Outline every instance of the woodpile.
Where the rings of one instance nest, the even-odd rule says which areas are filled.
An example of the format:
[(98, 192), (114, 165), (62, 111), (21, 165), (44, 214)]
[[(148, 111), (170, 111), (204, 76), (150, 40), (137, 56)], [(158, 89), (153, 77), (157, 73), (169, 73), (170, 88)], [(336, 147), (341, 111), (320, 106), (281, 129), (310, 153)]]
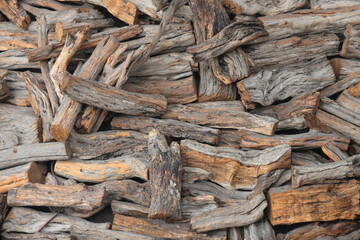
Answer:
[(311, 239), (360, 239), (360, 2), (353, 0), (276, 0), (142, 0), (0, 0), (0, 239), (195, 239), (232, 240)]

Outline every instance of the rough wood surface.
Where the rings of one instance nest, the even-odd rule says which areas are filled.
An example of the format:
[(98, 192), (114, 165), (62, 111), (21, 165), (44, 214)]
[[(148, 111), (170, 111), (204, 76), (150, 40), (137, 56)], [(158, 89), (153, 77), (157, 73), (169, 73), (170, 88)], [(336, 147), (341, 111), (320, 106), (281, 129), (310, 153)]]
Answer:
[(9, 49), (11, 50), (4, 51), (0, 53), (0, 68), (5, 69), (28, 69), (26, 68), (33, 69), (40, 69), (40, 64), (36, 63), (29, 62), (26, 55), (26, 51), (22, 49)]
[(6, 70), (1, 70), (0, 73), (0, 102), (3, 102), (6, 98), (10, 96), (9, 87), (8, 89), (7, 83), (4, 79), (4, 78), (8, 73), (8, 71)]
[(329, 97), (337, 93), (357, 84), (360, 83), (360, 72), (355, 72), (348, 75), (348, 76), (341, 80), (340, 80), (329, 86), (320, 91), (321, 95), (321, 97)]
[(47, 167), (40, 163), (33, 162), (22, 165), (2, 170), (0, 170), (0, 193), (6, 193), (9, 189), (22, 186), (25, 183), (31, 182), (34, 183), (44, 183), (45, 179), (45, 176), (47, 172)]
[(115, 215), (117, 213), (119, 214), (128, 216), (141, 217), (145, 218), (148, 216), (149, 212), (149, 208), (133, 203), (122, 201), (117, 201), (115, 200), (111, 202), (111, 207), (112, 211)]
[(243, 230), (244, 240), (259, 239), (277, 240), (276, 239), (275, 232), (272, 226), (266, 218), (264, 218), (259, 221), (248, 226), (243, 227)]
[(70, 158), (71, 154), (69, 146), (64, 142), (52, 142), (48, 143), (39, 143), (16, 146), (6, 149), (0, 151), (0, 169), (2, 169), (20, 165), (34, 161), (40, 161), (63, 160), (67, 160)]
[(7, 210), (6, 195), (4, 194), (0, 194), (0, 226), (2, 226), (2, 224), (7, 214)]
[(289, 168), (291, 163), (290, 157), (291, 153), (290, 147), (285, 145), (279, 146), (263, 151), (249, 151), (245, 152), (240, 150), (223, 147), (215, 147), (197, 142), (192, 140), (181, 140), (181, 154), (184, 167), (194, 167), (203, 169), (209, 172), (213, 173), (213, 178), (209, 179), (215, 182), (226, 188), (233, 189), (239, 188), (244, 189), (253, 189), (259, 176), (278, 168)]
[(360, 29), (355, 25), (349, 25), (351, 24), (347, 25), (344, 32), (345, 38), (342, 48), (340, 52), (340, 56), (347, 58), (360, 58), (360, 41), (359, 37), (360, 33)]
[(315, 0), (311, 0), (310, 3), (312, 9), (324, 9), (322, 10), (331, 9), (337, 9), (359, 5), (359, 2), (355, 0)]
[[(336, 100), (336, 103), (340, 105), (342, 107), (349, 110), (356, 116), (358, 116), (360, 113), (360, 95), (359, 97), (358, 93), (352, 92), (352, 89), (354, 88), (349, 88), (349, 89), (342, 92)], [(356, 87), (359, 88), (360, 84), (357, 84)], [(354, 120), (353, 123), (355, 123)]]
[(173, 220), (181, 219), (181, 176), (182, 178), (181, 169), (181, 164), (180, 147), (178, 143), (174, 142), (168, 146), (165, 136), (161, 134), (158, 130), (154, 129), (149, 132), (148, 145), (148, 149), (150, 158), (149, 173), (151, 192), (151, 202), (148, 218), (169, 219), (175, 219)]
[(30, 17), (23, 8), (22, 8), (17, 0), (1, 0), (0, 3), (0, 11), (10, 20), (19, 27), (23, 28), (24, 29), (28, 29), (28, 27), (31, 21)]
[(192, 218), (192, 217), (202, 213), (205, 212), (215, 209), (219, 207), (219, 200), (215, 197), (211, 195), (206, 195), (202, 196), (198, 196), (194, 197), (189, 196), (182, 198), (182, 203), (181, 205), (182, 209), (182, 213), (183, 219), (187, 220)]
[(327, 155), (332, 161), (337, 162), (346, 160), (349, 156), (347, 153), (342, 151), (331, 142), (329, 142), (323, 146), (321, 148), (325, 155)]
[(8, 131), (4, 131), (0, 133), (0, 150), (13, 147), (14, 146), (18, 145), (19, 141), (17, 135), (16, 137), (15, 133)]
[(19, 72), (15, 71), (8, 71), (8, 73), (4, 78), (10, 91), (11, 95), (6, 99), (5, 103), (7, 103), (18, 106), (27, 107), (31, 106), (29, 95), (26, 85), (24, 81)]
[(287, 186), (271, 188), (268, 193), (269, 215), (269, 219), (272, 225), (285, 224), (289, 224), (313, 221), (329, 221), (341, 219), (355, 219), (360, 212), (359, 199), (359, 191), (360, 185), (357, 180), (351, 180), (344, 183), (315, 185), (292, 189), (291, 186)]
[(242, 138), (241, 135), (242, 131), (241, 130), (227, 129), (221, 129), (220, 132), (218, 144), (218, 146), (227, 147), (231, 147), (237, 149), (241, 148), (240, 147), (240, 142)]
[(25, 234), (21, 233), (5, 233), (4, 231), (1, 235), (2, 239), (7, 240), (18, 240), (16, 239), (23, 240), (32, 240), (36, 239), (47, 240), (55, 240), (59, 239), (66, 240), (77, 240), (77, 238), (75, 235), (67, 234), (62, 234), (42, 233)]
[(356, 72), (360, 71), (360, 61), (353, 59), (334, 58), (330, 60), (335, 74), (339, 80), (343, 79), (347, 76), (355, 72)]

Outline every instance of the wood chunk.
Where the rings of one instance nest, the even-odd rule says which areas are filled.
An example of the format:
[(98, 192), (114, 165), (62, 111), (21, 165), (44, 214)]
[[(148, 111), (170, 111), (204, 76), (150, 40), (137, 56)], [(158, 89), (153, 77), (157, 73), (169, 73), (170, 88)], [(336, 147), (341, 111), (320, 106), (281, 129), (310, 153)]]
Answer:
[(202, 196), (190, 197), (190, 196), (182, 198), (182, 205), (181, 203), (182, 211), (182, 215), (183, 219), (190, 219), (195, 216), (204, 212), (207, 212), (211, 210), (215, 209), (219, 207), (219, 203), (218, 205), (219, 200), (215, 197), (211, 195), (206, 195)]
[(0, 68), (3, 69), (40, 69), (40, 65), (38, 63), (34, 63), (30, 62), (29, 61), (27, 57), (26, 52), (24, 49), (11, 49), (1, 52), (0, 53)]
[(18, 145), (19, 141), (17, 136), (12, 132), (5, 131), (0, 133), (0, 150), (13, 147), (14, 146)]
[(35, 183), (25, 183), (22, 187), (10, 189), (8, 192), (7, 201), (8, 205), (13, 207), (16, 206), (39, 206), (60, 207), (64, 207), (64, 212), (70, 215), (84, 218), (91, 216), (103, 208), (103, 204), (105, 200), (106, 193), (105, 189), (97, 189), (86, 187), (86, 185), (81, 184), (66, 186), (54, 186)]
[[(268, 106), (279, 100), (284, 100), (289, 97), (301, 96), (315, 90), (319, 90), (335, 82), (335, 76), (329, 61), (323, 58), (319, 58), (299, 65), (295, 65), (285, 68), (278, 68), (271, 70), (263, 70), (258, 73), (247, 78), (237, 83), (237, 87), (241, 96), (241, 101), (247, 109), (254, 109), (258, 103), (264, 106)], [(299, 81), (301, 78), (301, 84)]]
[(311, 132), (298, 134), (286, 135), (279, 135), (267, 136), (251, 132), (246, 132), (241, 140), (240, 147), (247, 148), (265, 149), (271, 147), (283, 144), (291, 145), (292, 149), (311, 149), (320, 148), (328, 142), (333, 142), (333, 144), (342, 150), (347, 150), (350, 140), (337, 134), (329, 134), (318, 132)]
[(4, 194), (0, 194), (0, 226), (2, 226), (2, 224), (6, 216), (7, 212), (7, 208), (6, 195)]
[(231, 147), (237, 149), (241, 148), (240, 147), (240, 142), (242, 138), (242, 132), (244, 132), (240, 130), (228, 129), (221, 129), (220, 131), (219, 140), (217, 145), (219, 146), (226, 147)]
[(275, 236), (275, 232), (272, 226), (267, 219), (268, 218), (264, 218), (259, 221), (248, 226), (243, 227), (243, 231), (244, 239), (263, 239), (274, 240), (278, 239)]
[(75, 235), (67, 234), (62, 234), (42, 233), (25, 234), (21, 233), (8, 233), (3, 232), (1, 235), (2, 239), (7, 240), (18, 240), (16, 239), (23, 240), (37, 239), (48, 240), (55, 240), (59, 239), (66, 240), (77, 240), (76, 236)]
[(9, 189), (22, 186), (25, 183), (31, 182), (34, 183), (44, 183), (45, 179), (45, 176), (47, 172), (47, 167), (40, 163), (32, 162), (26, 164), (11, 168), (2, 170), (0, 170), (0, 193), (6, 193)]
[[(355, 7), (344, 8), (337, 10), (312, 10), (308, 9), (300, 10), (287, 14), (282, 14), (274, 16), (267, 16), (258, 18), (263, 24), (265, 29), (269, 34), (270, 40), (280, 39), (296, 35), (306, 35), (327, 32), (338, 33), (342, 33), (347, 24), (353, 24), (355, 25), (360, 23), (360, 19), (357, 17), (360, 11), (359, 6), (353, 6)], [(312, 24), (315, 22), (317, 23), (316, 25)]]
[[(296, 151), (292, 152), (292, 165), (297, 166), (309, 166), (318, 165), (324, 163), (328, 163), (332, 161), (326, 159), (320, 155), (310, 150), (306, 150), (308, 151)], [(329, 143), (333, 144), (330, 142), (329, 142)], [(336, 147), (334, 144), (333, 145)]]
[(360, 96), (360, 83), (358, 84), (356, 84), (356, 85), (349, 88), (348, 90), (349, 94), (353, 96), (354, 97), (355, 97), (359, 98)]
[(360, 61), (353, 59), (334, 58), (330, 60), (332, 66), (334, 70), (334, 72), (338, 80), (344, 79), (347, 76), (355, 72), (360, 71)]
[(70, 158), (71, 154), (69, 146), (64, 142), (51, 142), (47, 143), (38, 143), (15, 146), (11, 148), (8, 148), (0, 151), (0, 169), (2, 169), (20, 165), (31, 162), (36, 161), (66, 160)]
[(87, 161), (81, 160), (59, 161), (56, 162), (54, 169), (55, 174), (81, 182), (89, 182), (96, 183), (106, 181), (123, 179), (137, 177), (146, 180), (148, 179), (147, 175), (148, 167), (148, 160), (146, 154), (134, 154), (132, 155), (125, 155), (120, 157), (104, 160), (95, 160)]
[(149, 173), (151, 192), (151, 202), (148, 218), (168, 219), (172, 219), (174, 220), (181, 219), (181, 180), (182, 176), (181, 167), (180, 145), (175, 142), (173, 142), (168, 146), (165, 136), (161, 134), (158, 130), (154, 129), (149, 132), (148, 145), (148, 149), (150, 158)]
[(31, 5), (45, 7), (59, 11), (64, 10), (69, 10), (74, 9), (78, 11), (79, 12), (85, 11), (89, 11), (93, 8), (91, 6), (87, 5), (78, 5), (76, 6), (68, 4), (60, 3), (58, 1), (52, 0), (23, 0), (23, 2), (24, 2)]
[(258, 195), (251, 200), (243, 202), (242, 204), (227, 207), (219, 208), (203, 213), (193, 217), (190, 222), (193, 229), (199, 232), (204, 232), (212, 230), (234, 227), (245, 226), (253, 223), (259, 220), (264, 216), (263, 212), (267, 205), (264, 195)]
[(331, 142), (328, 142), (328, 143), (321, 147), (322, 151), (333, 161), (335, 162), (339, 162), (344, 160), (348, 158), (349, 156), (347, 153), (342, 151)]
[(129, 1), (120, 0), (120, 1), (102, 0), (103, 3), (106, 9), (113, 15), (119, 19), (131, 25), (135, 24), (135, 23), (137, 19), (137, 15), (138, 13), (136, 5)]
[(336, 82), (333, 84), (325, 88), (321, 91), (320, 92), (320, 96), (323, 97), (329, 97), (335, 94), (359, 83), (360, 83), (360, 72), (355, 72), (353, 73), (352, 73), (345, 78)]
[(113, 213), (115, 214), (119, 214), (128, 216), (141, 217), (145, 218), (148, 216), (149, 212), (149, 208), (136, 204), (128, 202), (120, 201), (113, 200), (111, 203), (111, 208)]
[(9, 89), (7, 85), (7, 83), (4, 79), (4, 78), (8, 73), (8, 71), (6, 70), (1, 70), (0, 73), (0, 102), (4, 101), (5, 99), (11, 95), (9, 91)]
[(178, 138), (184, 138), (191, 139), (211, 144), (216, 144), (218, 140), (219, 130), (194, 124), (184, 122), (170, 119), (160, 119), (145, 117), (118, 116), (117, 116), (111, 122), (111, 126), (114, 128), (128, 130), (135, 130), (147, 134), (154, 128), (159, 130), (163, 134), (167, 136)]
[(360, 212), (359, 201), (359, 193), (360, 185), (358, 180), (351, 180), (344, 183), (315, 185), (302, 187), (301, 188), (293, 189), (289, 185), (287, 186), (271, 188), (268, 193), (269, 213), (269, 219), (272, 225), (286, 224), (290, 224), (313, 221), (329, 221), (341, 219), (355, 219)]
[(253, 15), (257, 14), (266, 15), (274, 15), (282, 13), (289, 12), (302, 7), (308, 3), (304, 0), (300, 0), (292, 1), (286, 0), (276, 1), (270, 2), (262, 0), (258, 1), (252, 1), (230, 0), (222, 0), (224, 6), (228, 8), (233, 14), (240, 15), (238, 14)]
[(292, 166), (292, 187), (297, 188), (306, 185), (313, 184), (311, 185), (330, 182), (335, 179), (355, 178), (360, 176), (360, 158), (359, 154), (354, 156), (340, 162), (326, 163), (320, 165), (312, 166)]
[(26, 30), (28, 27), (31, 21), (30, 17), (25, 11), (19, 4), (17, 0), (1, 0), (0, 3), (0, 11), (11, 21), (16, 25)]
[(346, 27), (344, 32), (345, 38), (340, 54), (342, 57), (349, 58), (360, 58), (360, 50), (359, 46), (360, 40), (358, 39), (360, 34), (360, 30), (356, 25), (352, 25), (348, 24)]
[(330, 9), (339, 9), (348, 7), (352, 7), (360, 4), (359, 3), (359, 2), (355, 0), (315, 0), (311, 0), (310, 3), (312, 9), (321, 9), (325, 10)]
[[(350, 88), (349, 89), (342, 92), (336, 100), (336, 104), (337, 103), (342, 107), (343, 107), (348, 110), (350, 110), (350, 112), (356, 116), (358, 116), (359, 113), (360, 115), (360, 96), (357, 96), (357, 93), (355, 93), (355, 87), (356, 87), (360, 86), (360, 83), (355, 86)], [(354, 120), (353, 123), (355, 123)]]
[(278, 168), (289, 168), (291, 164), (291, 151), (290, 147), (285, 145), (279, 146), (263, 151), (248, 151), (246, 152), (231, 148), (221, 147), (214, 147), (191, 140), (181, 140), (181, 154), (184, 167), (195, 167), (203, 169), (214, 174), (211, 180), (228, 189), (236, 189), (238, 188), (250, 190), (254, 188), (259, 176)]
[(19, 72), (15, 71), (8, 71), (8, 73), (4, 78), (10, 91), (11, 95), (5, 102), (11, 104), (18, 106), (26, 107), (30, 107), (31, 105), (28, 91), (25, 83)]

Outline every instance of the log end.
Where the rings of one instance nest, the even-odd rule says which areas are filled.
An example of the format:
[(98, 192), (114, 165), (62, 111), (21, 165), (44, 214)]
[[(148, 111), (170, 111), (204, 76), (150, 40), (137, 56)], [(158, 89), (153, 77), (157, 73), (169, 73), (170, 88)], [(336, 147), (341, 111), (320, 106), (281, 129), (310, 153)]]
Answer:
[(60, 141), (64, 141), (68, 139), (70, 134), (69, 130), (60, 125), (55, 124), (51, 126), (51, 131), (52, 135), (56, 140), (60, 142)]

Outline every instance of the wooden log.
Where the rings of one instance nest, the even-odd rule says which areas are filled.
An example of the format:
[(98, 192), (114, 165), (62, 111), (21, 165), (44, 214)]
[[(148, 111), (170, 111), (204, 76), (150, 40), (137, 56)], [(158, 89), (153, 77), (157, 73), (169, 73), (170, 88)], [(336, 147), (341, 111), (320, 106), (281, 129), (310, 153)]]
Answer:
[[(269, 34), (270, 40), (280, 39), (296, 35), (306, 35), (327, 32), (338, 33), (342, 33), (347, 24), (353, 24), (355, 25), (360, 23), (358, 16), (360, 10), (358, 6), (353, 6), (355, 7), (344, 8), (337, 10), (310, 10), (306, 9), (287, 14), (282, 14), (274, 16), (267, 16), (258, 18), (263, 24), (265, 29)], [(313, 25), (314, 21), (318, 24)]]
[(4, 70), (3, 69), (0, 73), (0, 102), (2, 102), (11, 95), (9, 91), (9, 89), (5, 80), (4, 81), (4, 77), (8, 74), (8, 71)]
[(271, 188), (268, 193), (269, 213), (269, 219), (272, 225), (300, 223), (300, 222), (319, 221), (329, 221), (341, 219), (347, 219), (351, 220), (356, 218), (360, 211), (359, 204), (359, 193), (360, 183), (356, 180), (351, 180), (344, 183), (315, 185), (292, 189), (291, 186), (287, 186)]
[(7, 210), (6, 195), (4, 194), (0, 194), (0, 226), (2, 226), (4, 220), (7, 214)]
[(181, 140), (181, 154), (184, 167), (195, 167), (203, 169), (214, 174), (211, 180), (228, 189), (236, 189), (238, 188), (250, 190), (254, 188), (259, 176), (278, 168), (289, 168), (291, 164), (291, 158), (290, 160), (291, 151), (290, 147), (285, 145), (279, 146), (263, 151), (248, 151), (246, 152), (235, 149), (223, 147), (214, 147), (191, 140)]
[(8, 192), (7, 201), (8, 205), (13, 207), (16, 206), (39, 206), (60, 207), (64, 207), (64, 212), (70, 215), (84, 218), (91, 216), (103, 208), (103, 204), (105, 200), (106, 193), (106, 189), (99, 189), (89, 188), (82, 184), (66, 186), (53, 186), (36, 183), (25, 183), (22, 187), (10, 189)]
[(89, 11), (93, 8), (91, 6), (87, 5), (73, 5), (61, 3), (57, 2), (59, 1), (51, 0), (23, 0), (23, 2), (24, 2), (31, 5), (49, 8), (55, 10), (59, 11), (64, 10), (69, 10), (74, 9), (78, 11), (79, 12), (85, 11)]
[(0, 11), (11, 21), (16, 25), (26, 30), (28, 27), (31, 21), (30, 17), (25, 11), (19, 4), (17, 0), (12, 0), (4, 1), (6, 0), (1, 0), (0, 3)]
[(170, 119), (160, 119), (144, 117), (116, 116), (111, 122), (111, 126), (116, 129), (133, 130), (139, 131), (145, 134), (147, 134), (154, 128), (159, 130), (163, 134), (167, 136), (178, 138), (186, 138), (195, 140), (201, 142), (212, 144), (216, 144), (218, 140), (219, 130), (194, 124), (184, 122)]
[(311, 0), (310, 3), (312, 9), (320, 9), (324, 10), (331, 9), (339, 9), (348, 7), (352, 7), (360, 4), (355, 0), (343, 0), (339, 1), (335, 0)]
[(248, 226), (243, 227), (243, 231), (244, 239), (263, 239), (274, 240), (278, 239), (275, 236), (275, 232), (272, 226), (266, 218), (264, 218), (259, 221)]
[(327, 163), (331, 162), (322, 156), (318, 154), (313, 151), (309, 150), (305, 151), (293, 151), (292, 154), (292, 165), (297, 166), (309, 166), (318, 165), (323, 163)]
[(245, 148), (249, 148), (264, 149), (282, 144), (290, 145), (294, 149), (311, 149), (320, 148), (328, 142), (333, 142), (339, 149), (343, 150), (347, 150), (350, 140), (337, 134), (329, 134), (318, 132), (312, 132), (296, 134), (288, 135), (279, 135), (267, 136), (251, 132), (246, 132), (241, 140), (240, 147)]
[(6, 193), (9, 189), (22, 186), (25, 183), (30, 183), (28, 182), (37, 183), (44, 183), (45, 179), (45, 176), (47, 172), (47, 167), (40, 163), (33, 162), (11, 168), (2, 170), (0, 170), (0, 193)]
[(258, 195), (251, 200), (243, 202), (242, 204), (227, 207), (219, 208), (203, 213), (193, 217), (190, 222), (193, 229), (199, 232), (204, 232), (219, 229), (244, 226), (251, 224), (259, 220), (264, 216), (263, 212), (267, 205), (264, 195)]
[(182, 178), (181, 167), (180, 146), (174, 141), (169, 147), (164, 136), (158, 130), (154, 129), (149, 132), (148, 145), (149, 157), (150, 155), (149, 173), (151, 192), (151, 201), (148, 218), (169, 219), (177, 220), (181, 218), (181, 176)]
[(346, 27), (344, 32), (345, 38), (340, 54), (342, 57), (349, 58), (360, 58), (359, 40), (358, 37), (360, 33), (360, 29), (355, 26), (348, 24)]
[[(279, 100), (284, 100), (289, 97), (299, 96), (304, 95), (314, 90), (319, 90), (335, 82), (335, 76), (329, 61), (323, 58), (319, 58), (299, 65), (295, 65), (285, 68), (279, 68), (271, 70), (263, 70), (258, 73), (247, 78), (237, 83), (237, 87), (241, 96), (241, 101), (247, 109), (254, 109), (258, 103), (264, 106), (268, 106)], [(297, 80), (300, 78), (302, 79), (302, 84)]]
[(71, 154), (69, 146), (64, 142), (51, 142), (49, 143), (38, 143), (15, 146), (14, 147), (5, 149), (0, 151), (0, 169), (2, 169), (20, 165), (31, 162), (36, 161), (64, 160), (68, 160), (70, 158)]
[(148, 180), (147, 174), (148, 168), (148, 160), (146, 154), (133, 154), (105, 160), (93, 160), (89, 161), (79, 160), (61, 161), (57, 161), (54, 167), (54, 171), (57, 175), (73, 179), (80, 182), (89, 182), (96, 183), (113, 180), (117, 180), (136, 177), (140, 178), (144, 180)]
[(121, 201), (117, 201), (115, 200), (111, 202), (111, 208), (113, 213), (115, 214), (119, 214), (128, 216), (141, 217), (145, 218), (148, 216), (149, 212), (149, 208), (137, 204)]
[(359, 83), (360, 83), (360, 72), (355, 72), (351, 74), (350, 74), (346, 77), (344, 79), (340, 80), (329, 86), (320, 91), (320, 96), (323, 97), (329, 97), (335, 94)]
[(342, 151), (331, 142), (328, 142), (328, 143), (321, 147), (321, 148), (325, 155), (327, 155), (332, 161), (337, 162), (343, 161), (349, 157), (349, 156), (347, 153)]
[[(336, 103), (340, 105), (342, 107), (351, 111), (351, 113), (357, 116), (360, 114), (360, 108), (359, 110), (360, 104), (360, 96), (353, 96), (357, 94), (352, 95), (352, 88), (348, 88), (350, 89), (344, 91), (340, 94), (336, 100)], [(353, 123), (357, 122), (358, 121), (353, 121)], [(360, 86), (360, 84), (355, 85), (358, 86)]]
[(334, 58), (330, 60), (332, 66), (334, 70), (334, 72), (338, 80), (344, 79), (347, 76), (355, 72), (360, 71), (360, 61), (353, 59)]
[(354, 178), (359, 177), (360, 173), (360, 166), (359, 168), (360, 157), (358, 154), (343, 161), (330, 163), (325, 163), (320, 165), (312, 166), (292, 166), (292, 187), (297, 188), (306, 185), (311, 185), (325, 183), (330, 182), (335, 179)]
[(128, 154), (136, 152), (140, 152), (146, 150), (147, 146), (147, 135), (138, 132), (132, 131), (122, 131), (113, 130), (109, 131), (104, 131), (91, 134), (77, 134), (73, 131), (68, 141), (72, 152), (72, 156), (82, 159), (92, 159), (100, 156), (106, 154), (111, 154), (111, 156), (116, 157), (123, 154)]
[(274, 15), (282, 13), (289, 12), (302, 7), (308, 3), (306, 1), (302, 0), (291, 1), (285, 0), (271, 2), (263, 1), (252, 1), (230, 0), (222, 0), (224, 6), (228, 8), (233, 14), (240, 15), (238, 14), (253, 15), (257, 14), (266, 15)]
[(0, 133), (0, 150), (13, 147), (14, 146), (18, 145), (19, 142), (18, 138), (15, 134), (15, 133), (7, 131), (5, 131)]
[(226, 129), (221, 129), (220, 131), (219, 140), (217, 145), (219, 146), (226, 147), (231, 147), (237, 149), (241, 148), (240, 147), (240, 143), (242, 134), (240, 133), (244, 132), (240, 130)]
[(25, 107), (30, 107), (31, 105), (29, 97), (29, 94), (24, 81), (19, 72), (15, 71), (8, 71), (8, 73), (3, 79), (5, 80), (10, 91), (11, 96), (8, 97), (5, 102), (13, 105)]
[(41, 233), (26, 234), (18, 233), (1, 233), (1, 235), (2, 239), (7, 240), (18, 240), (16, 239), (23, 240), (37, 239), (48, 240), (55, 240), (59, 239), (66, 240), (75, 240), (77, 239), (75, 235), (67, 234), (61, 234)]
[(200, 196), (192, 197), (189, 196), (182, 198), (182, 203), (181, 205), (182, 209), (182, 213), (183, 219), (189, 220), (190, 219), (195, 216), (204, 212), (207, 212), (211, 210), (215, 209), (219, 207), (219, 200), (215, 197), (211, 195)]
[(26, 55), (26, 51), (23, 49), (9, 49), (11, 50), (4, 51), (0, 53), (0, 68), (3, 69), (40, 69), (40, 65), (37, 63), (33, 63), (28, 61), (28, 59)]

